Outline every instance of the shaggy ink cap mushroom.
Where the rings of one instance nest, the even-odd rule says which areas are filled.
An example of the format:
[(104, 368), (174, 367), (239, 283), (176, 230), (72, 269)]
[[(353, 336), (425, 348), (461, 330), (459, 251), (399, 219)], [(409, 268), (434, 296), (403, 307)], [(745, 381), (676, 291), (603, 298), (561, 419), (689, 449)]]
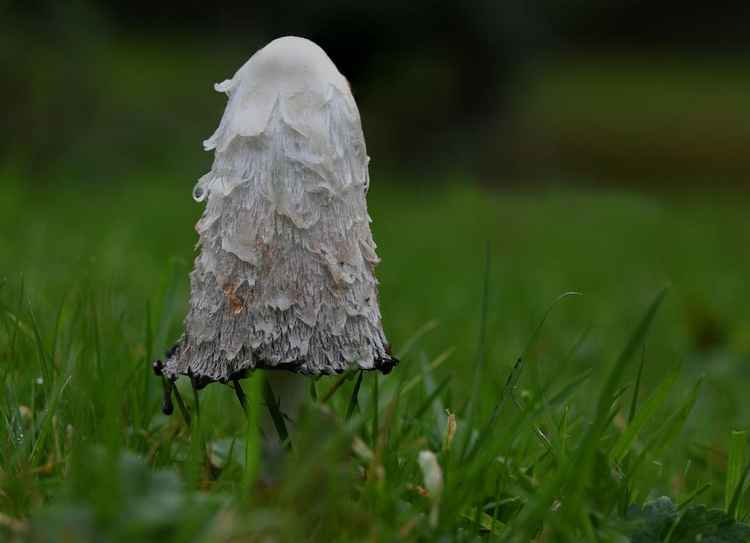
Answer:
[(193, 198), (206, 206), (197, 226), (200, 251), (191, 274), (191, 296), (184, 334), (158, 370), (171, 381), (179, 375), (189, 375), (196, 386), (238, 379), (254, 369), (282, 369), (305, 374), (330, 374), (352, 369), (389, 371), (396, 364), (383, 331), (374, 269), (378, 262), (365, 198), (369, 185), (368, 160), (358, 109), (347, 82), (324, 51), (311, 41), (296, 37), (277, 38), (252, 56), (231, 78), (215, 86), (218, 91), (226, 93), (229, 100), (217, 131), (203, 143), (206, 150), (214, 150), (214, 164), (193, 189)]

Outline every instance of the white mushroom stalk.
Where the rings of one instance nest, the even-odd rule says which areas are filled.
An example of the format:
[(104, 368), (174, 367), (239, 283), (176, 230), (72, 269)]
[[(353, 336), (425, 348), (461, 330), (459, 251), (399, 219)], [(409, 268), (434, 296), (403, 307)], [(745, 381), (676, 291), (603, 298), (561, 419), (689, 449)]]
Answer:
[(155, 368), (172, 382), (179, 375), (189, 375), (198, 389), (211, 381), (232, 382), (255, 369), (280, 369), (307, 374), (331, 374), (353, 369), (389, 371), (397, 362), (391, 355), (382, 327), (374, 268), (379, 261), (370, 229), (366, 201), (369, 179), (367, 153), (358, 109), (348, 84), (324, 51), (309, 40), (288, 36), (271, 42), (252, 56), (232, 78), (215, 86), (228, 95), (228, 104), (217, 130), (203, 145), (216, 153), (213, 166), (197, 183), (192, 196), (207, 205), (197, 225), (200, 250), (191, 275), (191, 299), (182, 339)]

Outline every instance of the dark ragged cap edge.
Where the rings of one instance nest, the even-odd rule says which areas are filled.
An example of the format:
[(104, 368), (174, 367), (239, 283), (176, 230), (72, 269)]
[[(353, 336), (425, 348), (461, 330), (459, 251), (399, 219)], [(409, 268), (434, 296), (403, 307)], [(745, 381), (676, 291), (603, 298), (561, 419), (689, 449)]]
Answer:
[[(285, 364), (267, 365), (260, 359), (253, 368), (245, 368), (232, 373), (225, 378), (217, 379), (207, 375), (195, 373), (191, 370), (168, 376), (164, 375), (164, 362), (160, 359), (153, 362), (152, 367), (156, 376), (163, 376), (173, 381), (180, 375), (189, 377), (194, 388), (201, 389), (213, 382), (226, 384), (247, 377), (249, 372), (256, 369), (272, 371), (287, 371), (301, 375), (308, 375), (312, 377), (320, 375), (335, 375), (344, 373), (347, 369), (332, 369), (326, 372), (315, 373), (298, 369), (304, 366), (304, 361), (297, 361)], [(375, 359), (373, 368), (358, 368), (367, 371), (379, 371), (385, 375), (389, 374), (400, 361), (390, 354), (390, 346), (388, 346), (384, 357)], [(167, 360), (174, 355), (179, 347), (178, 343), (164, 354)]]

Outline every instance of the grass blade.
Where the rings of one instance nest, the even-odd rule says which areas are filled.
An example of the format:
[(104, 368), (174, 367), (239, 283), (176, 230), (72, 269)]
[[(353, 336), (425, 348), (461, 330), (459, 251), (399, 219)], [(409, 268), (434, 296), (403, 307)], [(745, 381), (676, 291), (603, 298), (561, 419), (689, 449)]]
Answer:
[(642, 349), (641, 362), (637, 374), (633, 394), (629, 411), (628, 420), (628, 424), (632, 423), (635, 417), (638, 398), (639, 394), (642, 375), (645, 364), (645, 344)]
[(378, 439), (380, 430), (379, 417), (379, 377), (377, 373), (374, 373), (372, 381), (372, 397), (373, 409), (372, 432), (372, 445), (374, 449), (377, 449)]
[(440, 435), (441, 430), (446, 427), (447, 417), (443, 403), (437, 391), (439, 387), (435, 384), (435, 380), (432, 373), (431, 368), (426, 356), (423, 354), (421, 358), (421, 367), (423, 375), (423, 382), (425, 391), (430, 399), (429, 405), (433, 407), (433, 412), (436, 425), (436, 435)]
[(539, 337), (546, 321), (554, 308), (561, 302), (567, 298), (578, 296), (583, 296), (582, 292), (570, 291), (561, 294), (549, 305), (528, 341), (521, 358), (526, 360), (529, 356), (532, 349)]
[(750, 462), (743, 472), (738, 483), (731, 502), (727, 512), (729, 516), (736, 519), (739, 515), (740, 504), (744, 490), (748, 475), (750, 474)]
[(593, 463), (595, 448), (610, 416), (611, 403), (628, 363), (642, 343), (667, 292), (665, 287), (657, 294), (611, 369), (598, 399), (594, 422), (587, 431), (576, 454), (572, 456), (560, 470), (543, 485), (533, 500), (518, 517), (517, 524), (522, 537), (533, 537), (543, 519), (547, 516), (556, 496), (562, 493), (565, 487), (572, 486), (568, 493), (568, 503), (574, 505), (589, 478)]
[[(725, 510), (736, 519), (736, 512), (740, 509), (743, 490), (741, 483), (743, 470), (748, 462), (747, 448), (748, 440), (748, 431), (731, 431), (725, 490)], [(734, 511), (730, 512), (730, 508), (734, 501), (736, 495), (739, 495), (738, 502), (734, 507)]]
[[(656, 414), (664, 405), (675, 382), (679, 374), (679, 368), (671, 372), (660, 384), (650, 398), (646, 401), (641, 410), (637, 413), (617, 440), (610, 453), (610, 458), (617, 463), (621, 462), (628, 452), (643, 428)], [(640, 380), (640, 370), (639, 375), (637, 382)]]
[(677, 411), (670, 416), (664, 426), (662, 431), (655, 444), (654, 452), (659, 455), (673, 440), (682, 430), (689, 415), (692, 411), (698, 398), (699, 393), (703, 380), (701, 376), (697, 381), (684, 401)]
[(570, 398), (579, 387), (591, 377), (593, 370), (590, 368), (585, 370), (577, 376), (573, 378), (548, 400), (548, 405), (554, 407), (561, 405)]
[(667, 289), (663, 288), (651, 303), (646, 313), (613, 366), (597, 402), (597, 417), (599, 421), (606, 418), (612, 398), (620, 382), (627, 365), (637, 350), (642, 344), (655, 316), (667, 293)]
[(325, 394), (321, 398), (320, 402), (324, 404), (328, 402), (338, 390), (345, 382), (353, 377), (355, 371), (350, 369), (346, 371), (338, 377), (334, 383)]
[[(443, 365), (450, 357), (453, 353), (455, 349), (451, 348), (443, 352), (430, 363), (429, 368), (431, 372)], [(418, 386), (420, 382), (424, 379), (424, 373), (420, 373), (420, 374), (410, 379), (403, 387), (401, 391), (402, 396), (407, 394)]]
[(630, 467), (626, 478), (631, 479), (648, 454), (658, 456), (681, 431), (687, 418), (695, 405), (702, 382), (702, 376), (693, 387), (685, 400), (679, 408), (673, 413), (668, 418), (644, 448)]
[(355, 410), (358, 409), (358, 396), (361, 385), (363, 379), (364, 371), (360, 370), (357, 380), (354, 387), (346, 413), (345, 420), (348, 421), (351, 417)]
[[(498, 400), (489, 418), (479, 432), (475, 442), (471, 444), (472, 446), (470, 450), (464, 452), (461, 457), (463, 462), (469, 462), (480, 450), (483, 445), (489, 438), (494, 427), (502, 407), (507, 397), (512, 395), (523, 368), (523, 362), (520, 357), (514, 365), (507, 378)], [(470, 437), (471, 428), (467, 428)]]
[(270, 414), (281, 443), (289, 449), (291, 449), (291, 443), (282, 411), (281, 413), (279, 402), (272, 389), (269, 379), (265, 378), (263, 380), (263, 397)]
[[(489, 290), (490, 265), (491, 257), (489, 241), (486, 245), (480, 315), (480, 326), (476, 360), (474, 368), (471, 390), (471, 394), (466, 408), (465, 417), (467, 428), (473, 428), (477, 401), (479, 397), (482, 369), (484, 368), (486, 355), (485, 351)], [(468, 431), (463, 444), (461, 456), (464, 457), (468, 451), (469, 446), (471, 442), (471, 431)]]
[[(448, 375), (436, 386), (415, 412), (414, 417), (416, 419), (420, 419), (426, 412), (438, 399), (440, 395), (444, 390), (452, 379), (452, 375)], [(445, 413), (442, 410), (442, 403), (440, 403), (439, 409), (441, 413)]]
[(408, 339), (396, 356), (399, 360), (403, 360), (410, 351), (423, 336), (435, 329), (438, 325), (438, 321), (432, 320), (424, 324), (421, 328), (417, 330), (412, 337)]

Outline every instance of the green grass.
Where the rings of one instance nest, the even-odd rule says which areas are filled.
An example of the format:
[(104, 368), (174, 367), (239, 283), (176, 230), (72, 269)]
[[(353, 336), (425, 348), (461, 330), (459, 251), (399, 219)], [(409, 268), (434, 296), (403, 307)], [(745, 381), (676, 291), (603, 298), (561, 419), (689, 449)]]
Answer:
[[(199, 417), (189, 387), (179, 386), (193, 418), (189, 426), (177, 410), (170, 418), (160, 413), (161, 385), (148, 364), (178, 337), (185, 312), (199, 206), (189, 197), (193, 181), (134, 174), (106, 184), (57, 183), (38, 188), (8, 176), (0, 179), (0, 448), (0, 537), (22, 541), (530, 541), (692, 541), (698, 533), (741, 542), (748, 533), (731, 519), (746, 520), (746, 432), (750, 406), (745, 400), (750, 352), (750, 284), (750, 217), (741, 195), (650, 195), (544, 189), (533, 192), (492, 192), (466, 182), (410, 184), (374, 171), (370, 199), (373, 228), (383, 262), (378, 269), (385, 329), (403, 362), (391, 375), (319, 379), (290, 435), (292, 448), (278, 469), (262, 458), (257, 418), (266, 416), (259, 374), (245, 383), (251, 409), (246, 420), (230, 388), (213, 384), (201, 393)], [(433, 450), (443, 473), (443, 490), (429, 493), (417, 458), (422, 450)]]
[(590, 180), (628, 181), (634, 186), (662, 186), (669, 184), (680, 189), (686, 182), (701, 183), (706, 181), (744, 186), (750, 171), (747, 154), (742, 152), (750, 142), (750, 109), (745, 91), (750, 78), (740, 58), (731, 55), (703, 56), (696, 54), (617, 54), (610, 51), (584, 55), (559, 55), (538, 64), (529, 73), (529, 88), (517, 97), (516, 111), (526, 140), (532, 145), (525, 152), (529, 161), (539, 160), (538, 167), (576, 173)]

